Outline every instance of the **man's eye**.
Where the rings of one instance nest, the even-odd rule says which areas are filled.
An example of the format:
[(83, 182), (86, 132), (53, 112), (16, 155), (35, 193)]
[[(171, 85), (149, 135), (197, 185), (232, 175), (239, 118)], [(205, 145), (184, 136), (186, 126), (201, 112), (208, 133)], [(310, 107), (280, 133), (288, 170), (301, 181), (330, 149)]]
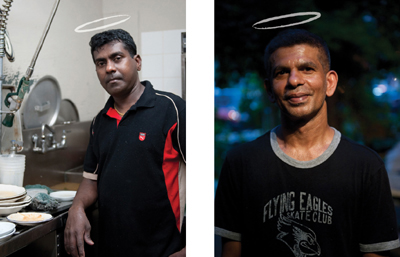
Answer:
[(284, 70), (280, 70), (281, 71), (277, 71), (275, 74), (275, 76), (283, 75), (287, 72)]
[(102, 62), (98, 62), (97, 65), (99, 67), (101, 67), (106, 63)]

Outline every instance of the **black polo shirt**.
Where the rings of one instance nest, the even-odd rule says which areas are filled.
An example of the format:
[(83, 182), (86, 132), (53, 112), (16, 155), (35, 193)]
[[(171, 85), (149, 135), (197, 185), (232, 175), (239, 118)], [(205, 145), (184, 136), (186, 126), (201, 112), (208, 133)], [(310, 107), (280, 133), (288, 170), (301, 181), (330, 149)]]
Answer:
[(121, 119), (113, 107), (115, 102), (111, 96), (107, 102), (104, 109), (96, 116), (92, 123), (90, 133), (90, 140), (86, 155), (84, 166), (84, 177), (91, 179), (97, 179), (98, 189), (100, 252), (106, 256), (167, 256), (181, 249), (181, 229), (184, 207), (184, 193), (181, 175), (181, 163), (185, 161), (185, 102), (179, 97), (174, 94), (155, 90), (149, 81), (144, 81), (145, 90), (135, 105), (131, 107)]

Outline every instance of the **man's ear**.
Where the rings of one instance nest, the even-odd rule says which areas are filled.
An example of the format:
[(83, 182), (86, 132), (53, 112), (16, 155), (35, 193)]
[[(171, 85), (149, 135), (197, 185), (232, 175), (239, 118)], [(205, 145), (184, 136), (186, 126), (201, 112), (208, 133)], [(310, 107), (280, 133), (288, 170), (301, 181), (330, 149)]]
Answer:
[(273, 103), (277, 102), (276, 101), (275, 95), (273, 93), (271, 87), (270, 79), (266, 78), (264, 80), (264, 87), (267, 93), (268, 97), (269, 100)]
[(141, 69), (142, 62), (141, 58), (139, 54), (135, 55), (133, 58), (135, 61), (137, 65), (137, 70), (140, 71)]
[(330, 70), (326, 75), (327, 87), (326, 92), (326, 96), (329, 97), (333, 95), (336, 89), (338, 81), (338, 75), (334, 70)]

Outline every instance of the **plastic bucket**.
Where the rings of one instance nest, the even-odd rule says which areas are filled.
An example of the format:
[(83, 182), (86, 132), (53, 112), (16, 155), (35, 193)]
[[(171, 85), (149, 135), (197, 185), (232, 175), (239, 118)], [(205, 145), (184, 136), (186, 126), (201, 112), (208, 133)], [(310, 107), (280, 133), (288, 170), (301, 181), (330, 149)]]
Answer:
[(25, 155), (16, 154), (14, 155), (0, 155), (0, 183), (3, 184), (8, 184), (12, 185), (21, 186), (23, 185), (23, 181), (25, 168)]

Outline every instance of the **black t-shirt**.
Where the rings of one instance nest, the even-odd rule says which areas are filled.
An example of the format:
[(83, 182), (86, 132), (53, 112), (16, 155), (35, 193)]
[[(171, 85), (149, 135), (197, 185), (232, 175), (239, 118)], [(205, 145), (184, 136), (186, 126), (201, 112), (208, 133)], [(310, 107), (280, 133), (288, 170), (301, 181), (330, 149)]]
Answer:
[(121, 118), (112, 107), (114, 102), (111, 96), (102, 112), (97, 115), (92, 124), (90, 140), (86, 155), (84, 166), (84, 177), (91, 179), (97, 179), (98, 191), (99, 221), (99, 240), (98, 244), (101, 256), (168, 256), (182, 248), (181, 228), (185, 205), (184, 182), (181, 178), (181, 164), (185, 157), (185, 102), (177, 96), (170, 93), (155, 90), (149, 82), (144, 81), (145, 90), (136, 104), (131, 107), (125, 115)]
[(334, 138), (327, 150), (319, 157), (310, 161), (298, 161), (286, 155), (280, 148), (276, 140), (274, 129), (252, 142), (246, 143), (230, 151), (223, 166), (216, 195), (215, 210), (215, 231), (217, 235), (242, 242), (242, 256), (333, 256), (359, 256), (361, 252), (373, 252), (389, 250), (399, 247), (394, 207), (384, 164), (375, 152), (344, 137), (336, 129)]

